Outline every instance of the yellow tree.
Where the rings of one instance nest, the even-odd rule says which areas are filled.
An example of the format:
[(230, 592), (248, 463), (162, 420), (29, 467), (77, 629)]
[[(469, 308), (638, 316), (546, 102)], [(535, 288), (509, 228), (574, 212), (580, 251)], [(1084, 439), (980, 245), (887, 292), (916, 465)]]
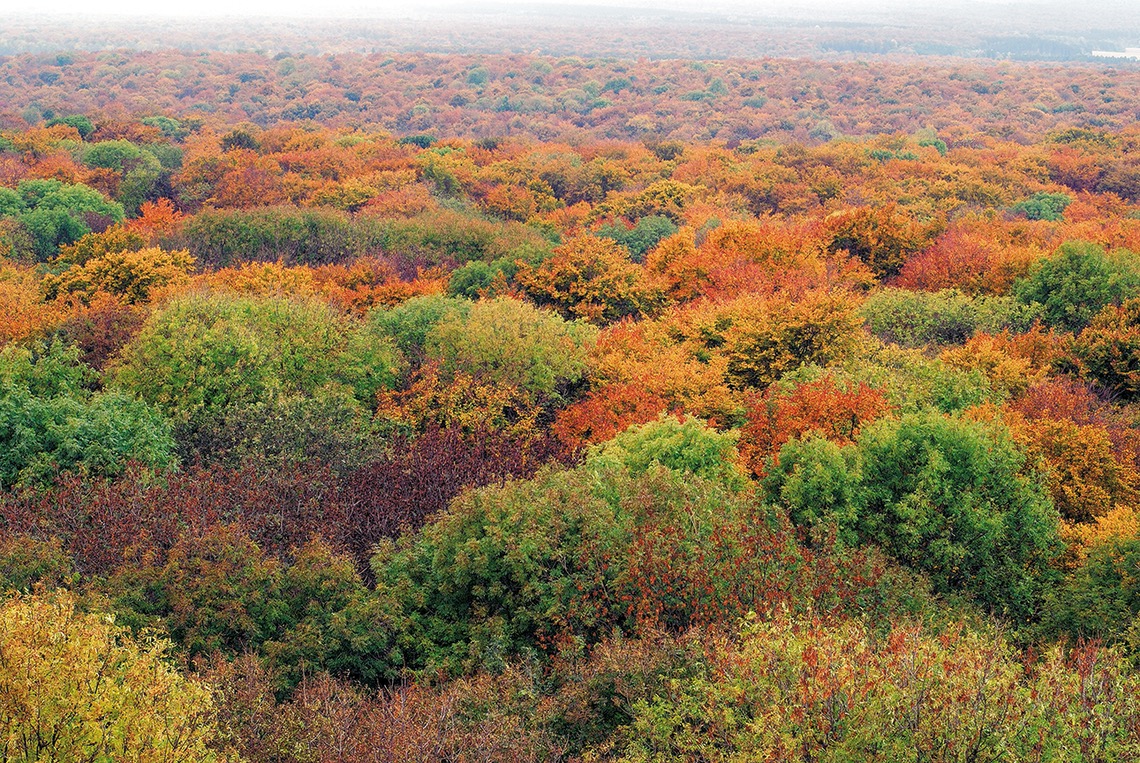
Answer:
[(537, 304), (554, 307), (568, 318), (580, 318), (597, 323), (607, 323), (629, 316), (639, 316), (651, 312), (663, 303), (661, 292), (644, 281), (641, 268), (629, 260), (628, 251), (609, 239), (581, 235), (555, 250), (555, 256), (534, 267), (523, 263), (516, 277), (523, 291)]
[(0, 605), (0, 748), (7, 763), (31, 763), (35, 761), (87, 761), (91, 763), (220, 763), (231, 758), (210, 749), (216, 735), (213, 700), (209, 688), (183, 676), (166, 662), (167, 641), (133, 639), (108, 616), (78, 611), (73, 595), (61, 592), (49, 595), (17, 596)]

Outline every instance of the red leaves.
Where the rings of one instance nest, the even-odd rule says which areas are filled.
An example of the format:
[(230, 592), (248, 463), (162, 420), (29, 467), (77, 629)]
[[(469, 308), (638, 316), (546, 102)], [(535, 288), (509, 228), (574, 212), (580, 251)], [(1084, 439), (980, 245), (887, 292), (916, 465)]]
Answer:
[(159, 475), (134, 467), (115, 481), (67, 475), (43, 493), (8, 494), (0, 497), (0, 525), (5, 535), (27, 535), (44, 538), (59, 537), (81, 573), (106, 574), (148, 549), (163, 556), (184, 534), (201, 535), (222, 522), (242, 528), (265, 552), (283, 557), (316, 536), (355, 553), (360, 570), (367, 572), (370, 553), (376, 541), (417, 527), (465, 488), (532, 474), (562, 450), (552, 440), (520, 438), (485, 430), (466, 434), (456, 430), (431, 429), (413, 440), (395, 441), (389, 457), (354, 471), (341, 481), (321, 463), (277, 464), (271, 468), (199, 466)]
[(559, 412), (550, 432), (566, 446), (572, 449), (609, 440), (630, 426), (654, 421), (668, 406), (664, 398), (639, 383), (615, 383), (604, 386), (590, 393), (583, 399)]
[(790, 391), (771, 386), (763, 395), (755, 396), (747, 412), (748, 421), (743, 428), (739, 447), (744, 461), (754, 475), (763, 476), (767, 470), (766, 462), (769, 457), (775, 458), (783, 444), (792, 439), (814, 432), (841, 445), (854, 441), (862, 427), (888, 412), (890, 407), (883, 393), (862, 383), (851, 389), (840, 388), (831, 377), (824, 377), (816, 381), (800, 384)]

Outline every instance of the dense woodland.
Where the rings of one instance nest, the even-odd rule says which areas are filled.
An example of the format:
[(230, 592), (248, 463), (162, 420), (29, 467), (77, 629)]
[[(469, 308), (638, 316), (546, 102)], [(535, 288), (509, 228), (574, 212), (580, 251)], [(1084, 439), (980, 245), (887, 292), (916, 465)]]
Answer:
[(1140, 761), (1140, 70), (967, 62), (641, 61), (411, 55), (306, 57), (120, 52), (14, 57), (0, 67), (0, 364), (0, 664), (0, 741), (7, 760), (307, 762), (390, 761)]

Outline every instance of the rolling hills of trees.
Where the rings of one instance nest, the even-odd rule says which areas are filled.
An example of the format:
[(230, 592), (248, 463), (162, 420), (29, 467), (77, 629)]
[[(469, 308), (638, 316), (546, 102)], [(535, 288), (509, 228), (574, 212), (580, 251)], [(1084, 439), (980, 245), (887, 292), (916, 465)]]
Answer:
[(0, 60), (0, 449), (0, 739), (7, 760), (284, 761), (1127, 761), (1140, 756), (1140, 136), (1136, 69), (1002, 63), (556, 60), (537, 56), (299, 56), (118, 52)]

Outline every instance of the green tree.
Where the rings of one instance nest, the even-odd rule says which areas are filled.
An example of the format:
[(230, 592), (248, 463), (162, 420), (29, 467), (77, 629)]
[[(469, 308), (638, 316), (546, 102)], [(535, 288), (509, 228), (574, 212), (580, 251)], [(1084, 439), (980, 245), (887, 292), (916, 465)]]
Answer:
[(565, 321), (557, 315), (509, 297), (472, 303), (466, 311), (443, 309), (442, 318), (426, 333), (425, 346), (428, 358), (438, 360), (447, 374), (468, 373), (489, 383), (518, 385), (537, 398), (555, 399), (583, 380), (587, 371), (587, 352), (597, 333), (591, 326), (575, 321)]
[(1133, 651), (1140, 649), (1140, 538), (1115, 538), (1093, 548), (1080, 566), (1069, 574), (1063, 584), (1050, 593), (1043, 608), (1043, 630), (1047, 636), (1054, 637), (1063, 635), (1076, 639), (1095, 639), (1110, 643), (1126, 642)]
[(46, 261), (57, 253), (59, 246), (72, 243), (91, 231), (91, 222), (103, 221), (104, 225), (124, 220), (123, 206), (108, 200), (96, 190), (81, 184), (69, 185), (57, 180), (24, 180), (18, 184), (15, 193), (0, 194), (0, 215), (12, 216), (21, 221), (33, 239), (35, 252), (39, 260)]
[(181, 536), (164, 561), (120, 568), (106, 586), (121, 619), (136, 629), (155, 626), (169, 633), (172, 639), (190, 658), (218, 654), (233, 658), (249, 651), (263, 657), (280, 678), (282, 688), (293, 688), (306, 676), (323, 670), (370, 683), (395, 677), (399, 665), (389, 611), (384, 600), (367, 589), (349, 556), (337, 554), (325, 542), (314, 539), (296, 551), (288, 562), (268, 555), (236, 525), (215, 525), (207, 533)]
[(1074, 332), (1083, 329), (1096, 314), (1108, 304), (1117, 304), (1135, 294), (1140, 287), (1140, 270), (1132, 263), (1133, 255), (1124, 250), (1108, 255), (1100, 245), (1078, 242), (1064, 243), (1048, 258), (1039, 264), (1030, 276), (1014, 284), (1014, 294), (1021, 302), (1042, 304), (1044, 323)]
[(137, 336), (122, 351), (108, 378), (112, 385), (158, 407), (180, 427), (195, 430), (235, 406), (247, 406), (285, 394), (312, 395), (327, 385), (343, 385), (351, 390), (359, 404), (371, 410), (378, 390), (394, 387), (402, 362), (390, 339), (368, 324), (362, 325), (341, 316), (322, 303), (267, 297), (255, 298), (216, 294), (187, 296), (170, 303), (153, 313)]
[(95, 475), (116, 475), (132, 460), (156, 467), (166, 467), (174, 462), (174, 444), (167, 422), (151, 406), (116, 391), (91, 392), (85, 384), (94, 377), (92, 370), (78, 362), (78, 349), (57, 343), (32, 349), (10, 346), (0, 351), (0, 487), (45, 484), (61, 471), (73, 470)]
[(1072, 202), (1072, 197), (1062, 193), (1050, 193), (1040, 192), (1027, 199), (1012, 206), (1010, 212), (1023, 215), (1030, 220), (1058, 221), (1062, 219), (1064, 211)]
[(1004, 428), (929, 411), (876, 421), (864, 430), (855, 445), (842, 448), (816, 440), (790, 442), (781, 449), (778, 465), (770, 474), (765, 486), (774, 500), (785, 500), (794, 519), (808, 525), (834, 521), (843, 535), (879, 545), (898, 560), (928, 575), (937, 593), (966, 592), (992, 610), (1023, 623), (1035, 613), (1062, 545), (1059, 539), (1059, 518), (1040, 475), (1027, 469), (1025, 457)]

